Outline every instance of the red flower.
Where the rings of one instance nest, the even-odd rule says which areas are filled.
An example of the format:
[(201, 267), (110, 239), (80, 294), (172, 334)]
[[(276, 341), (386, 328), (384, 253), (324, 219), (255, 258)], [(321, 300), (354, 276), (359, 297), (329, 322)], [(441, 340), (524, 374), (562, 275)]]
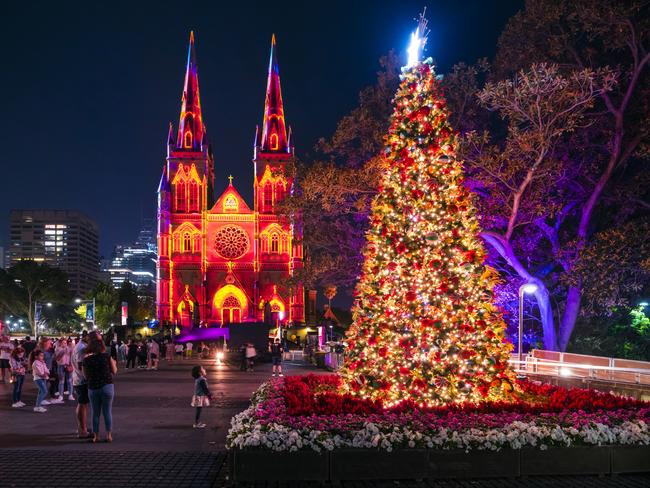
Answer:
[(401, 338), (399, 342), (399, 346), (404, 349), (410, 347), (411, 343), (411, 339), (407, 338)]
[(398, 254), (402, 254), (406, 252), (407, 250), (407, 249), (406, 245), (402, 242), (401, 242), (396, 246), (396, 250)]
[(411, 291), (410, 291), (406, 293), (405, 298), (407, 301), (412, 302), (416, 300), (417, 296), (415, 292)]
[(410, 375), (411, 371), (409, 368), (403, 366), (399, 368), (399, 373), (404, 376), (406, 376)]
[(421, 326), (426, 328), (427, 327), (433, 327), (434, 325), (434, 320), (427, 318), (423, 318), (425, 319), (421, 319), (420, 322)]
[(383, 346), (378, 349), (378, 355), (383, 358), (386, 357), (388, 351), (387, 347)]

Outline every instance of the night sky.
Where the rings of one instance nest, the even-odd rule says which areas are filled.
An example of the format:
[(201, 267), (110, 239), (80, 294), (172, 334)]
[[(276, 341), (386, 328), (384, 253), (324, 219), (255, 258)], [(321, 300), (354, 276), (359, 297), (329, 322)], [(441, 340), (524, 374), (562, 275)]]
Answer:
[(195, 31), (203, 115), (214, 150), (217, 194), (225, 188), (229, 173), (241, 194), (252, 204), (252, 147), (256, 124), (261, 123), (271, 34), (276, 32), (286, 119), (292, 128), (298, 156), (310, 151), (319, 137), (331, 135), (339, 118), (355, 106), (359, 90), (374, 82), (379, 57), (394, 48), (403, 56), (414, 19), (426, 3), (431, 31), (426, 54), (435, 58), (442, 74), (458, 61), (470, 62), (494, 54), (497, 38), (507, 19), (522, 7), (523, 1), (429, 1), (357, 2), (351, 1), (285, 2), (277, 1), (261, 2), (81, 2), (10, 2), (3, 5), (0, 49), (3, 66), (0, 85), (4, 105), (0, 119), (2, 186), (0, 193), (0, 245), (7, 243), (9, 209), (14, 208), (78, 208), (93, 217), (100, 226), (101, 253), (108, 257), (115, 244), (135, 239), (142, 218), (155, 216), (155, 194), (166, 152), (165, 144), (169, 120), (177, 128), (189, 33)]

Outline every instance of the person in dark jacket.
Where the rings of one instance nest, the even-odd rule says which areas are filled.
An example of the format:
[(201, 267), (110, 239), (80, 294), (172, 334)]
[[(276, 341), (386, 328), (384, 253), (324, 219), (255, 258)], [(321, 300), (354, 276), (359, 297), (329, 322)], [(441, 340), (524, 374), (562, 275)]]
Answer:
[(135, 368), (135, 363), (137, 356), (138, 347), (134, 340), (130, 340), (128, 345), (127, 352), (127, 361), (126, 366), (127, 370), (130, 367)]

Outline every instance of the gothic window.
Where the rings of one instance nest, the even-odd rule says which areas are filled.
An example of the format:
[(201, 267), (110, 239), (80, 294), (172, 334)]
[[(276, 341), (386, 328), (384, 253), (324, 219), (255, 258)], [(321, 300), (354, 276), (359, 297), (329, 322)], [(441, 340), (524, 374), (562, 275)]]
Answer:
[(273, 190), (271, 182), (267, 182), (264, 187), (264, 203), (265, 211), (269, 211), (272, 210), (273, 202)]
[(176, 211), (185, 211), (186, 190), (186, 186), (184, 182), (180, 181), (175, 185), (175, 207)]
[(182, 251), (180, 243), (180, 238), (178, 235), (174, 235), (173, 240), (173, 250), (174, 252), (178, 252)]
[(237, 200), (235, 196), (231, 194), (232, 195), (229, 195), (225, 198), (223, 206), (224, 212), (237, 212), (238, 210), (238, 204)]
[(288, 252), (288, 240), (286, 235), (283, 235), (282, 238), (281, 253), (283, 253), (283, 254)]
[(183, 252), (192, 252), (192, 243), (191, 236), (189, 232), (185, 232), (183, 236)]
[(279, 251), (279, 237), (277, 233), (273, 233), (271, 236), (271, 253), (278, 253)]
[(249, 240), (246, 231), (241, 227), (234, 225), (227, 225), (222, 227), (216, 232), (215, 239), (215, 249), (218, 254), (224, 258), (230, 260), (237, 259), (243, 256), (249, 249)]
[(284, 189), (283, 183), (282, 182), (278, 182), (276, 185), (276, 201), (281, 201), (283, 197)]
[(198, 193), (199, 193), (198, 188), (196, 181), (192, 180), (189, 185), (189, 211), (198, 211), (199, 209), (198, 198), (199, 200)]
[(197, 233), (195, 233), (193, 239), (193, 248), (195, 252), (198, 252), (201, 248), (201, 235)]
[(187, 131), (184, 135), (184, 147), (186, 148), (190, 148), (192, 147), (193, 139), (191, 131)]
[(240, 304), (237, 298), (233, 295), (229, 295), (224, 301), (222, 307), (223, 308), (239, 308)]
[(273, 133), (270, 137), (270, 149), (273, 150), (277, 150), (279, 146), (278, 137), (277, 133)]

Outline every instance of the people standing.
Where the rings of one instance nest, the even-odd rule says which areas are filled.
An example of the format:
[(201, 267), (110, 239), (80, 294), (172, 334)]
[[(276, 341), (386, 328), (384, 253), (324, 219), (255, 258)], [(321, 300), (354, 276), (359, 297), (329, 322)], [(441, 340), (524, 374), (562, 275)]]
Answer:
[(99, 442), (100, 417), (103, 416), (106, 435), (106, 442), (112, 442), (112, 405), (114, 397), (114, 388), (112, 375), (117, 373), (117, 366), (115, 360), (106, 353), (106, 346), (102, 340), (91, 340), (86, 349), (86, 355), (83, 360), (83, 373), (86, 378), (91, 406), (93, 434), (92, 442)]
[(193, 343), (191, 342), (187, 342), (185, 346), (185, 350), (186, 358), (188, 359), (192, 359), (193, 349)]
[(129, 342), (127, 350), (127, 356), (126, 369), (128, 369), (130, 364), (131, 368), (135, 368), (135, 362), (137, 357), (137, 353), (138, 347), (134, 340), (132, 338)]
[(21, 401), (21, 397), (22, 389), (27, 368), (27, 359), (25, 356), (25, 350), (20, 346), (12, 350), (9, 361), (10, 363), (11, 373), (14, 378), (12, 398), (12, 408), (20, 408), (25, 406), (25, 403)]
[(284, 349), (281, 344), (279, 339), (277, 337), (269, 346), (269, 351), (271, 355), (272, 363), (272, 376), (275, 377), (277, 371), (279, 376), (282, 377), (283, 376), (282, 369), (282, 356)]
[(252, 372), (254, 371), (254, 362), (256, 355), (256, 350), (253, 344), (251, 343), (247, 343), (246, 348), (246, 353), (245, 351), (247, 363), (247, 371)]
[(148, 347), (148, 366), (147, 364), (149, 370), (158, 370), (158, 364), (160, 352), (160, 348), (157, 342), (153, 339), (149, 339), (147, 347)]
[(1, 376), (0, 383), (5, 383), (6, 379), (6, 374), (10, 369), (10, 360), (11, 354), (14, 349), (14, 344), (10, 340), (8, 336), (2, 335), (0, 338), (0, 366)]
[(248, 344), (244, 343), (240, 346), (239, 353), (240, 351), (240, 371), (246, 371), (248, 367), (246, 353), (247, 345)]
[(178, 359), (182, 360), (183, 358), (183, 354), (184, 348), (183, 344), (178, 343), (178, 344), (175, 345), (175, 354), (177, 358)]
[(165, 359), (170, 362), (173, 361), (174, 351), (174, 346), (171, 340), (166, 340), (165, 345)]
[[(88, 332), (84, 330), (81, 338), (76, 346), (75, 346), (71, 355), (71, 361), (73, 368), (73, 372), (72, 376), (73, 386), (76, 395), (77, 403), (75, 411), (79, 438), (87, 438), (90, 436), (87, 426), (89, 403), (88, 387), (83, 372), (82, 364), (89, 339)], [(95, 332), (94, 338), (96, 339), (97, 335)]]
[(50, 403), (45, 398), (47, 394), (47, 382), (50, 372), (44, 360), (44, 353), (38, 349), (32, 351), (32, 360), (31, 367), (34, 381), (38, 390), (36, 402), (34, 409), (35, 412), (42, 413), (48, 411), (42, 405), (47, 405)]
[(199, 421), (203, 407), (208, 407), (212, 398), (212, 395), (208, 387), (205, 369), (201, 366), (195, 366), (192, 370), (192, 376), (195, 380), (194, 394), (191, 402), (191, 406), (195, 407), (195, 416), (193, 428), (205, 428), (206, 424)]
[(24, 348), (26, 357), (31, 357), (31, 354), (36, 347), (36, 343), (29, 337), (31, 336), (26, 336), (22, 346)]
[(49, 404), (58, 404), (63, 403), (63, 399), (58, 399), (57, 392), (58, 394), (58, 381), (56, 364), (55, 359), (55, 350), (52, 339), (44, 336), (41, 336), (37, 349), (43, 352), (44, 361), (50, 373), (49, 377), (46, 383), (46, 387), (50, 397)]
[(147, 358), (148, 354), (147, 345), (143, 339), (138, 342), (137, 357), (138, 355), (138, 369), (146, 369), (147, 365)]
[(62, 337), (58, 342), (55, 351), (55, 358), (57, 365), (58, 387), (58, 395), (57, 400), (62, 401), (65, 394), (69, 395), (67, 400), (74, 401), (75, 399), (72, 386), (72, 376), (73, 368), (71, 362), (71, 348), (68, 347), (67, 340)]
[(118, 358), (120, 362), (125, 362), (126, 360), (128, 348), (126, 342), (119, 341), (118, 352)]

